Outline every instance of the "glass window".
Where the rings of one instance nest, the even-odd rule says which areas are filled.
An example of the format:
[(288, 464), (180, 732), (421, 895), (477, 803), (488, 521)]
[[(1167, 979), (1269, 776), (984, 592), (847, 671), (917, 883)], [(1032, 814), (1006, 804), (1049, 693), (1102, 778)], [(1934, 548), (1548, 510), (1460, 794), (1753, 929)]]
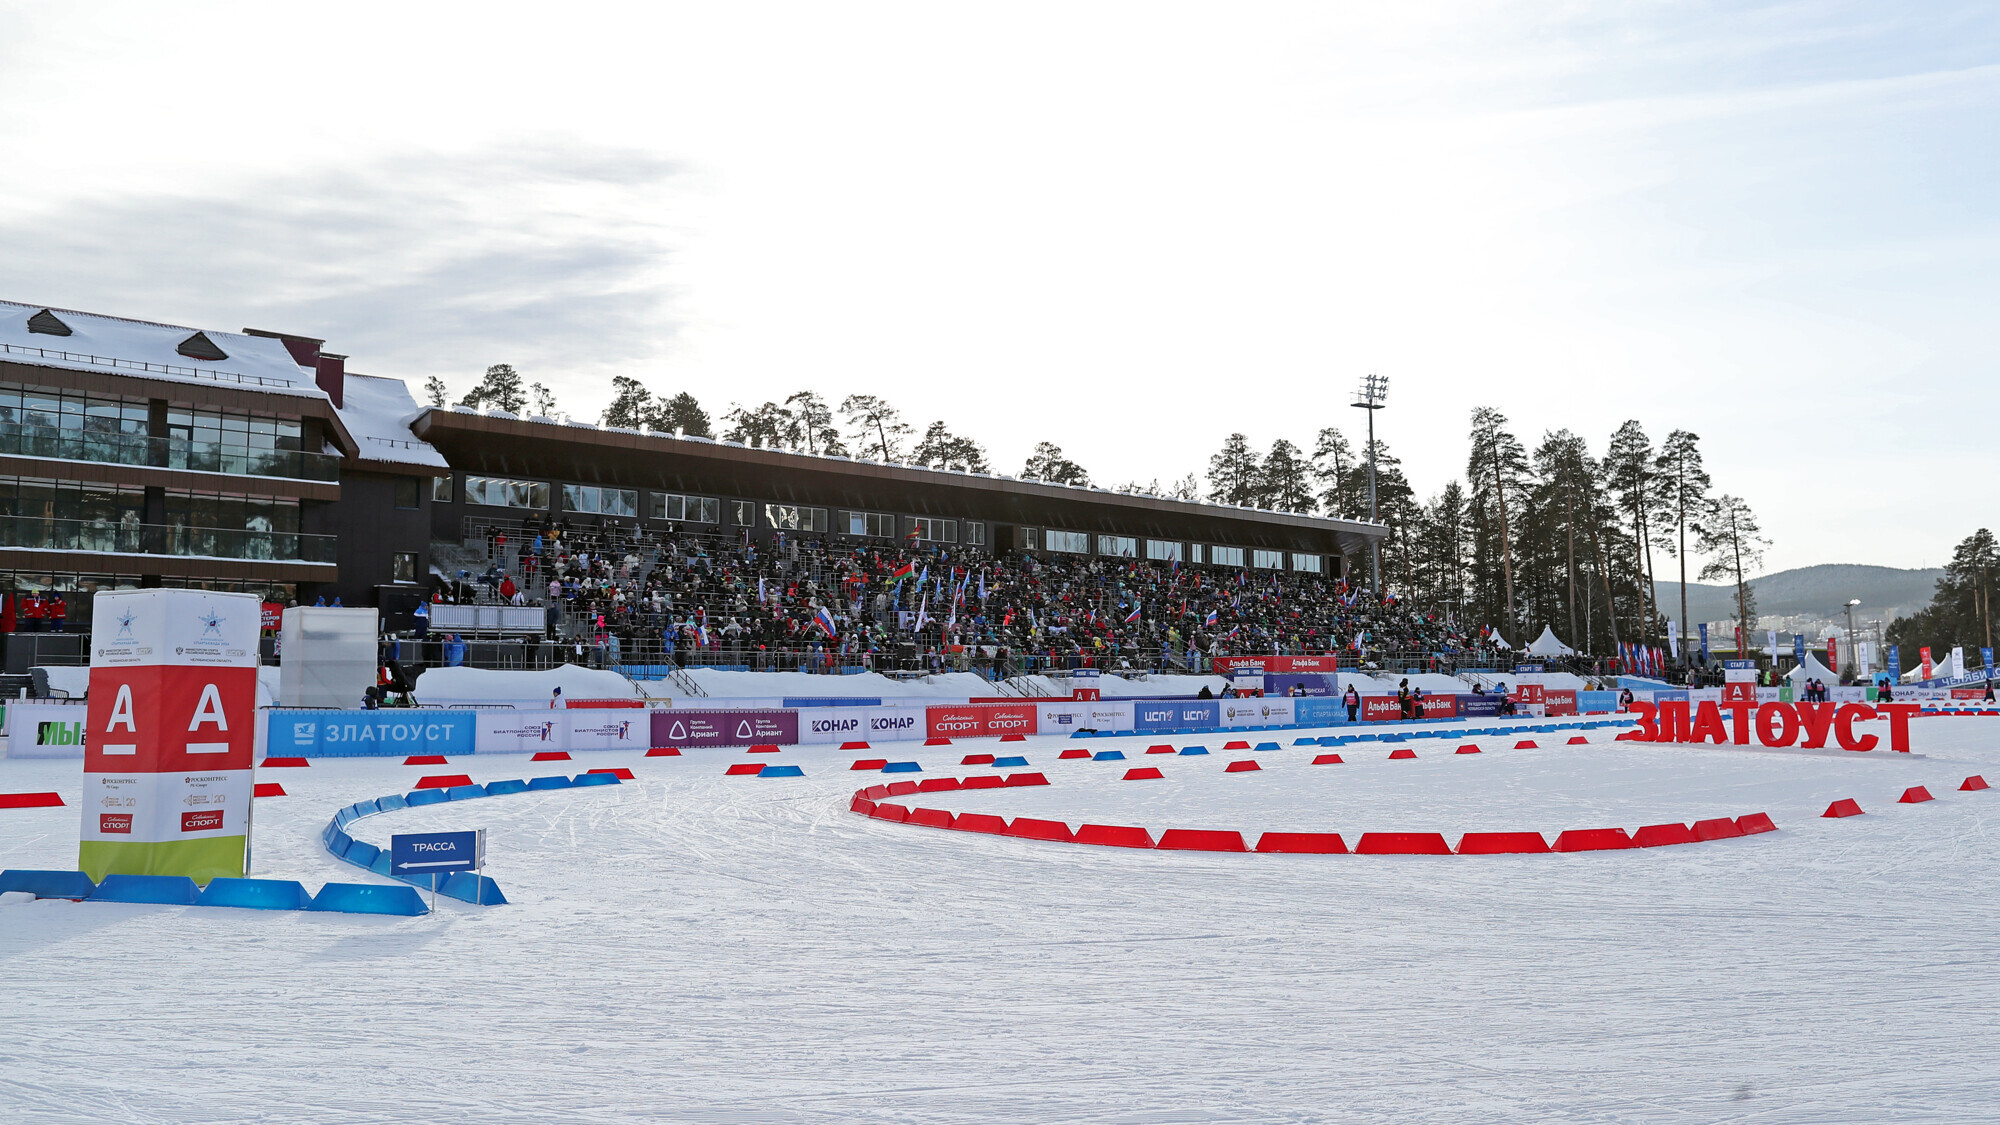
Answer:
[(766, 520), (773, 529), (813, 532), (825, 532), (828, 526), (826, 509), (783, 505), (766, 504), (765, 509)]
[(448, 503), (452, 501), (453, 492), (452, 485), (452, 477), (446, 475), (433, 478), (432, 485), (432, 498), (434, 502)]
[(394, 481), (394, 504), (397, 509), (417, 509), (420, 505), (420, 491), (418, 479), (413, 477), (400, 477)]
[(466, 476), (464, 486), (466, 503), (487, 506), (546, 510), (549, 506), (549, 485), (544, 482), (477, 476)]
[(1148, 539), (1146, 545), (1148, 559), (1159, 561), (1183, 561), (1183, 545), (1178, 542), (1170, 542)]
[(1238, 547), (1227, 547), (1218, 545), (1209, 547), (1212, 565), (1241, 567), (1243, 563), (1243, 549)]
[(1253, 567), (1264, 569), (1282, 569), (1284, 564), (1284, 552), (1272, 550), (1256, 549), (1253, 553)]
[(392, 581), (399, 583), (412, 583), (416, 582), (417, 554), (413, 552), (397, 552), (392, 557)]
[(986, 529), (984, 523), (969, 522), (965, 523), (965, 541), (968, 545), (977, 546), (984, 546), (986, 542)]
[(756, 521), (756, 506), (752, 501), (732, 501), (734, 524), (738, 526), (754, 526)]
[(1098, 538), (1098, 554), (1105, 556), (1128, 558), (1137, 558), (1137, 540), (1132, 537), (1101, 535)]
[(1294, 553), (1293, 558), (1294, 567), (1295, 571), (1318, 574), (1322, 572), (1322, 558), (1316, 554)]
[(851, 535), (885, 538), (893, 538), (895, 534), (895, 516), (888, 514), (860, 512), (849, 512), (847, 521), (848, 527), (847, 533)]
[(1084, 554), (1089, 552), (1089, 533), (1048, 529), (1046, 533), (1046, 550), (1053, 552)]
[(1206, 562), (1206, 550), (1204, 544), (1191, 544), (1188, 549), (1190, 554), (1187, 561), (1199, 564)]
[(1039, 529), (1033, 528), (1020, 528), (1021, 548), (1027, 550), (1039, 550)]
[(677, 494), (653, 493), (651, 497), (651, 519), (701, 523), (719, 523), (720, 500), (713, 498), (688, 496)]
[(957, 541), (957, 521), (926, 517), (913, 517), (911, 522), (917, 538), (922, 541), (953, 543)]
[(585, 514), (597, 514), (615, 516), (636, 516), (638, 511), (638, 494), (636, 490), (629, 490), (580, 485), (563, 485), (564, 510)]

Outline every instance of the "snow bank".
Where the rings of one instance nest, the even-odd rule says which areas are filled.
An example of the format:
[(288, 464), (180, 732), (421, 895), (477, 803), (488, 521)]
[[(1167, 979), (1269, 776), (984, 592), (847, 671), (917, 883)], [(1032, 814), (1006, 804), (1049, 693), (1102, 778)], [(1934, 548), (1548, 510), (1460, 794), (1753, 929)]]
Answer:
[(418, 678), (414, 694), (419, 703), (430, 705), (501, 704), (546, 706), (558, 686), (566, 699), (641, 699), (632, 682), (618, 673), (566, 664), (558, 668), (544, 671), (496, 670), (459, 667), (430, 669)]

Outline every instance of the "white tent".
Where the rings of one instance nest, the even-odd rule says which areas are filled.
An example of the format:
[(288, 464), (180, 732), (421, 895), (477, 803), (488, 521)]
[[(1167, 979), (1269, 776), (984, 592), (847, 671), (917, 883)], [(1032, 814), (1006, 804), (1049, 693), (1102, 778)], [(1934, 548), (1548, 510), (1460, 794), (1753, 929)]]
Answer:
[(1509, 650), (1513, 647), (1504, 638), (1497, 629), (1490, 629), (1485, 639), (1498, 649)]
[(1830, 687), (1840, 685), (1841, 681), (1839, 676), (1830, 670), (1809, 650), (1806, 655), (1804, 662), (1794, 667), (1785, 677), (1796, 690), (1808, 678), (1815, 678)]
[(1545, 625), (1544, 631), (1526, 650), (1527, 654), (1544, 657), (1570, 655), (1574, 653), (1573, 649), (1562, 642), (1555, 636), (1551, 626)]

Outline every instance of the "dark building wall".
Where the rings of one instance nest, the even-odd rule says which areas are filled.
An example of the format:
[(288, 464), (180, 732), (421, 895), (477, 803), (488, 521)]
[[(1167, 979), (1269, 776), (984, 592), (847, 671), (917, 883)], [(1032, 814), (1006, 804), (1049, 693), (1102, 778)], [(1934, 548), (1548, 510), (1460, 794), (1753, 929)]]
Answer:
[[(395, 556), (400, 553), (415, 554), (413, 591), (426, 588), (429, 580), (431, 523), (429, 478), (349, 469), (341, 472), (341, 500), (336, 504), (315, 506), (301, 518), (322, 525), (307, 529), (338, 536), (338, 578), (315, 589), (312, 596), (340, 597), (346, 605), (377, 605), (376, 588), (395, 584)], [(302, 589), (301, 600), (310, 600)]]

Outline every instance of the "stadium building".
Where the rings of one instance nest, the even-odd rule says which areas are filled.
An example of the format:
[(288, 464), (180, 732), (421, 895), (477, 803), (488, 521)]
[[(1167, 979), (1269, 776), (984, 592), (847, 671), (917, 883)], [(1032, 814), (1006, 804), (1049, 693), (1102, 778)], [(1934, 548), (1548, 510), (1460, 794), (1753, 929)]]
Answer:
[[(998, 555), (1087, 556), (1339, 576), (1385, 531), (1380, 525), (869, 461), (485, 411), (418, 407), (404, 381), (355, 373), (319, 339), (250, 329), (235, 334), (0, 301), (0, 628), (9, 634), (8, 669), (81, 654), (91, 591), (109, 586), (196, 586), (257, 592), (272, 602), (331, 600), (382, 607), (394, 621), (413, 608), (432, 583), (486, 558), (495, 539), (559, 526), (589, 532), (709, 534), (770, 544), (780, 534), (837, 544), (972, 547)], [(58, 594), (65, 603), (61, 637), (47, 611)]]

